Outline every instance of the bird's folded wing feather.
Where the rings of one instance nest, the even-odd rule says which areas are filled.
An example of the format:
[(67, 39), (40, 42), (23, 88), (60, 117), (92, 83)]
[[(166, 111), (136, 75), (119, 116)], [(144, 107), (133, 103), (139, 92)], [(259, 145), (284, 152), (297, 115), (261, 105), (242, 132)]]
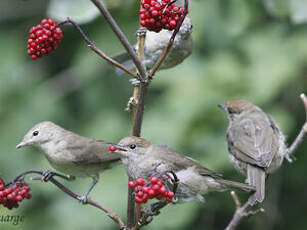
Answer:
[(109, 146), (110, 144), (103, 141), (96, 140), (92, 139), (87, 139), (89, 140), (84, 140), (82, 144), (81, 142), (78, 149), (77, 147), (75, 152), (74, 150), (74, 154), (75, 158), (74, 163), (79, 164), (89, 164), (110, 163), (115, 162), (120, 160), (120, 156), (119, 155), (115, 153), (111, 153), (109, 150)]
[(233, 154), (236, 158), (245, 162), (261, 167), (265, 168), (269, 166), (277, 150), (276, 136), (274, 135), (274, 131), (268, 118), (266, 114), (257, 112), (253, 112), (242, 115), (241, 119), (235, 120), (230, 128), (229, 128), (227, 136), (228, 141)]
[(179, 171), (190, 167), (194, 167), (200, 174), (200, 175), (204, 176), (221, 177), (222, 175), (215, 172), (203, 166), (198, 162), (192, 158), (188, 157), (185, 157), (174, 150), (169, 148), (166, 148), (165, 146), (161, 146), (159, 147), (164, 148), (163, 150), (164, 154), (160, 156), (162, 161), (163, 160), (170, 163), (167, 164), (171, 164), (171, 168), (175, 173)]

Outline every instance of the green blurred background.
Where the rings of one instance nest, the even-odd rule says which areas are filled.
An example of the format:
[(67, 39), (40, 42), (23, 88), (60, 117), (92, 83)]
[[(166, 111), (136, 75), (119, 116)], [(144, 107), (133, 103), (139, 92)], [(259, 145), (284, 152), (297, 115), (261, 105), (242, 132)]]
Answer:
[[(305, 119), (305, 112), (299, 97), (300, 93), (307, 92), (307, 24), (307, 8), (305, 0), (191, 0), (190, 16), (194, 24), (194, 52), (183, 64), (175, 68), (157, 73), (148, 93), (142, 135), (158, 144), (166, 144), (198, 160), (204, 165), (221, 173), (227, 178), (244, 182), (244, 177), (238, 174), (228, 162), (225, 135), (227, 124), (226, 116), (216, 105), (230, 99), (241, 97), (256, 103), (273, 116), (280, 125), (291, 143), (300, 129)], [(76, 31), (70, 26), (63, 26), (64, 38), (56, 52), (36, 61), (32, 61), (25, 51), (29, 28), (39, 23), (42, 18), (52, 16), (59, 20), (69, 16), (78, 21), (96, 45), (110, 55), (122, 52), (123, 48), (104, 20), (92, 6), (90, 0), (54, 0), (50, 1), (32, 0), (0, 0), (0, 11), (0, 176), (7, 181), (26, 169), (46, 169), (51, 168), (39, 150), (28, 148), (16, 151), (15, 147), (29, 128), (39, 121), (51, 120), (66, 128), (85, 136), (116, 142), (122, 137), (132, 134), (129, 114), (123, 111), (133, 89), (126, 76), (116, 76), (113, 68), (89, 49)], [(16, 226), (0, 222), (0, 229), (90, 229), (117, 229), (116, 225), (103, 213), (93, 207), (81, 205), (61, 192), (51, 184), (29, 181), (32, 188), (33, 199), (21, 202), (21, 207), (12, 211), (0, 207), (0, 215), (24, 215), (24, 221)], [(267, 212), (244, 220), (238, 229), (305, 229), (307, 224), (306, 213), (307, 209), (306, 154), (307, 146), (304, 142), (296, 154), (298, 160), (291, 164), (285, 162), (282, 168), (268, 179), (267, 198), (263, 205)], [(208, 194), (205, 204), (196, 202), (166, 207), (147, 229), (224, 229), (234, 212), (234, 204), (229, 192)], [(125, 218), (127, 179), (122, 165), (103, 174), (101, 181), (91, 194), (92, 198), (104, 204)], [(138, 26), (138, 1), (128, 0), (109, 0), (107, 5), (132, 43), (136, 41), (134, 33)], [(90, 183), (90, 179), (78, 179), (73, 182), (63, 182), (77, 192), (82, 193)], [(239, 193), (243, 201), (247, 197)]]

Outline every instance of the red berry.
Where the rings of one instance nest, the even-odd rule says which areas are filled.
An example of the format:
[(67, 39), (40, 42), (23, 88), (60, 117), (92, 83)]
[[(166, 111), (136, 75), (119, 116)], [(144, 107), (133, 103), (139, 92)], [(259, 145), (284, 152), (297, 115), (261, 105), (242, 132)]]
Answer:
[(150, 188), (151, 187), (144, 187), (143, 186), (142, 191), (147, 194), (149, 192)]
[(31, 194), (30, 193), (26, 193), (24, 196), (25, 198), (30, 199), (31, 198)]
[(48, 21), (47, 19), (43, 19), (41, 22), (41, 24), (45, 24), (49, 22)]
[(157, 10), (154, 10), (150, 13), (154, 16), (157, 16), (159, 14)]
[(116, 151), (116, 147), (114, 145), (110, 145), (109, 147), (109, 151), (112, 152)]
[(135, 182), (133, 181), (129, 181), (128, 185), (130, 188), (134, 188), (135, 186)]
[(7, 199), (12, 200), (16, 197), (11, 194), (8, 194), (7, 197)]
[(163, 195), (166, 193), (166, 188), (167, 187), (163, 186), (159, 189), (159, 193)]
[(17, 194), (16, 199), (17, 202), (21, 202), (23, 199), (24, 198), (20, 195), (18, 195)]
[(166, 196), (171, 199), (174, 197), (174, 192), (170, 191), (168, 192), (167, 192)]
[(155, 197), (156, 193), (155, 190), (151, 189), (149, 189), (148, 193), (148, 197), (151, 198)]
[(141, 26), (145, 27), (146, 25), (146, 21), (142, 20), (141, 19), (140, 24)]
[(141, 198), (143, 197), (144, 193), (141, 191), (139, 191), (136, 195)]
[(145, 193), (143, 197), (142, 200), (143, 198), (143, 203), (146, 203), (148, 199), (148, 195), (146, 194)]
[(136, 203), (142, 203), (143, 201), (143, 199), (138, 197), (135, 197), (134, 199)]
[(27, 192), (31, 191), (30, 190), (30, 187), (28, 186), (24, 186), (23, 189)]
[(160, 188), (161, 187), (157, 184), (154, 184), (152, 187), (153, 190), (158, 191)]
[(0, 191), (3, 191), (4, 190), (4, 186), (1, 184), (0, 185)]
[(153, 185), (157, 183), (158, 183), (159, 179), (156, 177), (151, 177), (150, 181), (152, 185), (153, 183)]
[(142, 186), (144, 186), (146, 182), (145, 181), (144, 179), (140, 177), (141, 178), (137, 178), (136, 180), (136, 184)]
[(169, 26), (175, 27), (176, 25), (176, 21), (175, 20), (171, 20), (169, 24), (171, 25)]

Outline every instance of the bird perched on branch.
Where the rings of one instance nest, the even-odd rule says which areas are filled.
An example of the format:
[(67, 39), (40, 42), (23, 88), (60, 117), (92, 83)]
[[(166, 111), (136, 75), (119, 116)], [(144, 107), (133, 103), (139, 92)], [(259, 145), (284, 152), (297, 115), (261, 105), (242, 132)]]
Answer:
[[(171, 49), (168, 54), (161, 66), (160, 69), (166, 69), (171, 68), (181, 63), (192, 53), (193, 43), (191, 35), (192, 33), (192, 21), (190, 18), (186, 17), (179, 31), (176, 36), (173, 44)], [(153, 67), (153, 66), (161, 55), (164, 49), (172, 35), (173, 31), (166, 30), (162, 30), (158, 33), (147, 30), (144, 45), (142, 61), (148, 70)], [(125, 53), (114, 57), (113, 58), (125, 66), (129, 69), (135, 68), (134, 64), (127, 53)], [(138, 46), (136, 43), (135, 48), (136, 52), (138, 52)], [(122, 70), (118, 70), (119, 72)]]
[(21, 142), (15, 147), (20, 148), (24, 146), (33, 146), (37, 147), (43, 151), (45, 156), (53, 168), (61, 172), (72, 176), (81, 177), (90, 177), (94, 180), (87, 191), (79, 198), (82, 203), (86, 203), (88, 195), (98, 181), (99, 177), (99, 172), (103, 171), (112, 167), (114, 163), (119, 162), (120, 156), (116, 154), (109, 152), (109, 145), (111, 144), (103, 141), (80, 136), (61, 127), (49, 121), (45, 121), (37, 124), (28, 131)]
[(165, 173), (166, 171), (170, 171), (174, 172), (179, 180), (176, 196), (183, 201), (188, 201), (195, 200), (202, 201), (204, 200), (203, 196), (210, 191), (223, 191), (229, 188), (235, 188), (250, 192), (250, 191), (254, 191), (254, 187), (244, 184), (231, 181), (225, 180), (218, 174), (206, 168), (191, 158), (185, 157), (174, 150), (167, 147), (168, 146), (155, 145), (146, 139), (133, 136), (122, 138), (116, 147), (115, 152), (121, 155), (123, 164), (125, 165), (128, 175), (134, 178), (142, 177), (143, 178), (148, 178), (154, 175), (152, 173)]
[(230, 160), (234, 165), (237, 170), (247, 176), (247, 183), (256, 187), (256, 191), (253, 197), (253, 203), (262, 202), (265, 197), (265, 185), (266, 175), (273, 172), (280, 167), (284, 159), (287, 155), (287, 149), (285, 143), (285, 138), (277, 124), (272, 118), (258, 107), (250, 102), (243, 99), (236, 99), (223, 104), (219, 105), (226, 113), (228, 118), (229, 124), (227, 131), (227, 144), (230, 155)]

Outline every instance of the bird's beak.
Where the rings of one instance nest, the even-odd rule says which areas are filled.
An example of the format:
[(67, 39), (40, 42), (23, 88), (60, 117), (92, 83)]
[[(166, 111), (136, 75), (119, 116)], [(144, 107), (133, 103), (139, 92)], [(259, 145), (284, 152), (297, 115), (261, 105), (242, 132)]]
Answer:
[(109, 150), (112, 152), (117, 153), (124, 156), (127, 154), (128, 150), (129, 149), (123, 146), (119, 145), (112, 144), (114, 145), (110, 145)]
[(218, 104), (218, 107), (225, 111), (227, 114), (228, 110), (225, 104)]
[(27, 143), (23, 141), (22, 141), (15, 147), (18, 149), (26, 145), (27, 145)]

